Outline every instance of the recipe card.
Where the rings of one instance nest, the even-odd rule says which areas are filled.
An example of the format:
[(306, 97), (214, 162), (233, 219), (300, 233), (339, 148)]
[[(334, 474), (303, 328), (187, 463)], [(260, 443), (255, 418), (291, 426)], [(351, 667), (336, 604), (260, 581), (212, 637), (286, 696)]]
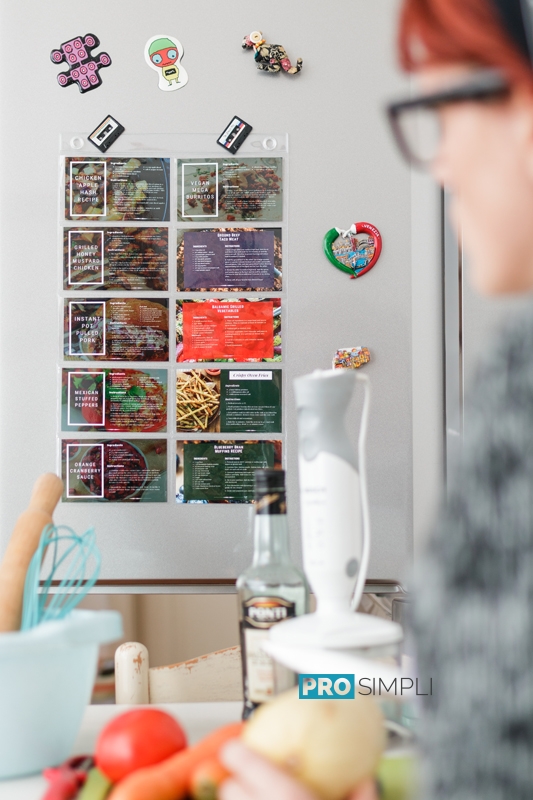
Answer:
[(147, 290), (168, 291), (168, 228), (101, 228), (63, 228), (63, 247), (64, 289), (85, 291), (112, 290), (142, 291)]
[(176, 308), (177, 361), (233, 361), (238, 362), (281, 361), (281, 300), (277, 298), (252, 300), (244, 299), (187, 300), (177, 301)]
[(169, 352), (168, 299), (147, 299), (129, 297), (125, 298), (72, 299), (64, 298), (64, 360), (114, 361), (168, 361)]
[(176, 457), (176, 503), (249, 503), (254, 501), (254, 476), (256, 469), (281, 468), (282, 454), (281, 441), (212, 441), (178, 441)]
[(122, 157), (65, 157), (65, 219), (70, 220), (88, 220), (108, 222), (132, 220), (147, 221), (169, 221), (169, 180), (170, 158)]
[(282, 387), (281, 370), (235, 370), (224, 368), (222, 369), (188, 370), (178, 370), (176, 386), (176, 428), (178, 432), (253, 432), (260, 433), (281, 432), (281, 393)]
[(103, 369), (62, 369), (62, 430), (71, 431), (150, 432), (167, 431), (167, 370)]
[(63, 501), (140, 502), (165, 502), (167, 498), (167, 442), (163, 439), (136, 440), (130, 441), (120, 439), (83, 441), (66, 439), (61, 441), (62, 453), (62, 477), (65, 487)]
[(177, 291), (203, 290), (218, 291), (236, 290), (243, 291), (282, 291), (282, 233), (280, 228), (262, 229), (258, 228), (217, 228), (207, 230), (195, 229), (178, 231), (177, 248)]
[(248, 221), (252, 220), (271, 221), (283, 221), (283, 159), (278, 157), (248, 158), (181, 159), (177, 161), (178, 183), (178, 220), (205, 221)]

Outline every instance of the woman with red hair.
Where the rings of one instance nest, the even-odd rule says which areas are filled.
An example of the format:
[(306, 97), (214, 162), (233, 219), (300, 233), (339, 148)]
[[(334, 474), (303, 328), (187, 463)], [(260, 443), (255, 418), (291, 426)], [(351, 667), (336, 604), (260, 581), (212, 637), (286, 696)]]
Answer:
[[(441, 517), (414, 582), (413, 624), (420, 675), (433, 678), (433, 695), (427, 698), (420, 739), (426, 753), (427, 779), (421, 800), (533, 800), (533, 311), (512, 320), (490, 350), (490, 361), (481, 364), (470, 399), (469, 427)], [(529, 0), (404, 0), (400, 19), (399, 49), (402, 66), (415, 74), (420, 94), (389, 106), (389, 119), (400, 150), (412, 164), (428, 168), (437, 181), (453, 194), (452, 218), (460, 231), (471, 264), (470, 281), (484, 294), (530, 293), (533, 289), (533, 44)], [(311, 800), (306, 791), (241, 747), (233, 744), (226, 757), (235, 777), (223, 786), (221, 797), (226, 800)], [(369, 783), (352, 800), (371, 800), (375, 791)]]
[[(508, 323), (480, 366), (469, 399), (469, 425), (465, 433), (460, 463), (456, 464), (446, 503), (415, 582), (413, 622), (420, 674), (433, 677), (434, 695), (427, 698), (421, 738), (428, 768), (424, 800), (531, 800), (533, 794), (533, 314), (532, 306)], [(533, 289), (533, 125), (532, 6), (525, 0), (405, 0), (400, 21), (399, 49), (402, 65), (416, 76), (421, 94), (389, 106), (389, 118), (402, 153), (414, 164), (427, 167), (452, 196), (452, 217), (469, 258), (471, 284), (484, 295), (530, 294)]]

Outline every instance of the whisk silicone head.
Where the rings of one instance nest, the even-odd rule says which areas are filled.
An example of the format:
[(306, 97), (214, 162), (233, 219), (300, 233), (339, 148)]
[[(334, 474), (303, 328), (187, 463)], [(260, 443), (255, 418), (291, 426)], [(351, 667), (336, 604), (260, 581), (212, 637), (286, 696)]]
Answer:
[[(25, 583), (21, 630), (27, 630), (45, 621), (62, 619), (82, 600), (95, 583), (100, 571), (101, 559), (93, 527), (80, 536), (67, 526), (48, 525), (43, 530), (38, 547), (33, 556), (28, 568)], [(61, 571), (62, 577), (52, 594), (49, 590)], [(40, 586), (41, 569), (48, 573)]]

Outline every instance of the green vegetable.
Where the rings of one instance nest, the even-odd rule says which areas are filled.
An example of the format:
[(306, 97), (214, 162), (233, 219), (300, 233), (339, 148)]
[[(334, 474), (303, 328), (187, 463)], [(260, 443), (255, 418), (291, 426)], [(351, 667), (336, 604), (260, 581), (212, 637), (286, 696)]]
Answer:
[(417, 768), (416, 759), (412, 756), (406, 755), (393, 757), (385, 755), (382, 759), (379, 766), (377, 778), (378, 782), (380, 800), (414, 800), (417, 796)]
[(86, 781), (77, 798), (77, 800), (105, 800), (112, 787), (112, 783), (107, 779), (99, 769), (95, 767), (89, 771)]
[(138, 399), (134, 397), (128, 397), (121, 402), (121, 410), (125, 413), (134, 413), (142, 408), (142, 402)]

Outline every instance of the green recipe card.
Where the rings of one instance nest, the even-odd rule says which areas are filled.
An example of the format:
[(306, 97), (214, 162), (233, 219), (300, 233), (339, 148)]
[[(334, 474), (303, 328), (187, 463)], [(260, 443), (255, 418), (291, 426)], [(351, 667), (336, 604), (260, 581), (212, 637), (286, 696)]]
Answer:
[(281, 370), (221, 370), (221, 398), (220, 431), (225, 432), (281, 432)]
[(256, 469), (281, 468), (281, 441), (191, 441), (177, 442), (176, 475), (176, 503), (251, 503), (254, 498), (254, 477)]
[(240, 432), (273, 433), (282, 431), (281, 399), (282, 393), (282, 381), (281, 370), (259, 370), (206, 368), (208, 369), (178, 370), (176, 386), (176, 428), (178, 432), (234, 433)]

